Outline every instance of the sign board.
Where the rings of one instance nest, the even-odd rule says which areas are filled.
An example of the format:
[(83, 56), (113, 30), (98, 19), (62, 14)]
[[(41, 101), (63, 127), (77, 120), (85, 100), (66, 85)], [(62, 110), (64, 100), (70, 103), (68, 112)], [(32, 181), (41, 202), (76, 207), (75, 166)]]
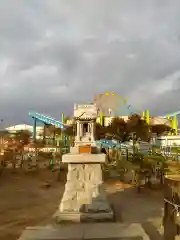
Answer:
[(96, 119), (97, 117), (97, 109), (95, 104), (75, 104), (74, 107), (74, 117), (81, 119)]
[[(58, 148), (54, 147), (45, 147), (43, 148), (38, 148), (38, 151), (41, 152), (56, 152)], [(34, 152), (37, 150), (33, 147), (24, 147), (24, 151), (29, 152)]]

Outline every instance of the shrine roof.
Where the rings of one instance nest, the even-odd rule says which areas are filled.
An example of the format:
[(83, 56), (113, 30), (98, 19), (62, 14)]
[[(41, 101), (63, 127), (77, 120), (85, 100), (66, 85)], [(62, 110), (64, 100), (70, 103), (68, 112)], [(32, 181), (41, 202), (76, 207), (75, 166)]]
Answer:
[(96, 119), (96, 117), (74, 117), (75, 120), (86, 121), (90, 121)]

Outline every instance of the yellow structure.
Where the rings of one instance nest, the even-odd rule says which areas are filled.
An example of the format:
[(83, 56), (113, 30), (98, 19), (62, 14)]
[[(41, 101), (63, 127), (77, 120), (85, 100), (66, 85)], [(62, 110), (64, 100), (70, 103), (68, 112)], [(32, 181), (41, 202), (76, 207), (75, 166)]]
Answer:
[(150, 124), (150, 110), (148, 108), (146, 111), (146, 123), (149, 124)]
[(143, 110), (142, 115), (142, 119), (145, 120), (145, 112)]
[(175, 136), (176, 135), (178, 135), (178, 122), (177, 115), (174, 115), (172, 122), (172, 129), (174, 129)]
[(100, 125), (103, 126), (104, 124), (104, 116), (103, 112), (100, 112)]
[[(173, 135), (178, 135), (178, 122), (177, 115), (174, 115), (172, 119), (170, 115), (169, 114), (166, 120), (168, 121), (162, 121), (166, 119), (159, 117), (150, 117), (150, 110), (148, 109), (146, 110), (141, 113), (142, 119), (144, 119), (145, 120), (147, 124), (156, 124), (154, 123), (158, 121), (154, 121), (158, 119), (159, 119), (159, 125), (160, 123), (163, 124), (167, 124), (169, 127), (171, 123), (172, 130), (173, 129), (174, 129), (174, 133)], [(172, 136), (172, 132), (171, 132), (168, 133), (169, 137), (171, 134)]]

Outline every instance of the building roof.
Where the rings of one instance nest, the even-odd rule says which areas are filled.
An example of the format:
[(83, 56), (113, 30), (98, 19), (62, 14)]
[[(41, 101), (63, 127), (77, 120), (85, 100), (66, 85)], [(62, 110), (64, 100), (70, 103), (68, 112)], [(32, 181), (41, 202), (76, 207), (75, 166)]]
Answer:
[[(33, 127), (32, 125), (24, 124), (19, 124), (17, 125), (12, 126), (5, 128), (5, 129), (9, 131), (13, 131), (26, 130), (32, 131)], [(43, 127), (41, 127), (37, 126), (36, 129), (39, 130), (43, 129)]]
[(76, 117), (73, 119), (81, 121), (89, 121), (96, 120), (96, 118), (92, 117), (93, 118), (87, 117)]

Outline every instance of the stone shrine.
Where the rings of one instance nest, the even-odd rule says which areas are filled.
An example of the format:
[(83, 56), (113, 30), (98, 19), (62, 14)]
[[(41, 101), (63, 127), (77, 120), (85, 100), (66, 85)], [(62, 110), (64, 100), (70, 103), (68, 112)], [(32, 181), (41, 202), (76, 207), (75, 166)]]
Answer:
[(75, 145), (85, 145), (91, 143), (91, 145), (94, 145), (95, 143), (94, 135), (95, 127), (95, 123), (97, 116), (97, 110), (95, 105), (94, 104), (84, 105), (79, 105), (75, 104), (74, 107), (74, 117), (76, 120), (77, 127), (77, 131), (75, 141)]
[(113, 213), (107, 201), (105, 192), (103, 184), (102, 176), (101, 163), (105, 163), (106, 155), (99, 152), (99, 150), (95, 144), (95, 139), (94, 135), (95, 131), (95, 123), (97, 116), (97, 109), (94, 104), (84, 105), (80, 105), (74, 104), (74, 116), (76, 123), (76, 128), (75, 146), (70, 148), (70, 153), (63, 155), (62, 162), (68, 163), (68, 167), (67, 182), (65, 186), (65, 190), (58, 210), (55, 215), (56, 220), (57, 222), (66, 221), (84, 222), (85, 221), (113, 221)]

